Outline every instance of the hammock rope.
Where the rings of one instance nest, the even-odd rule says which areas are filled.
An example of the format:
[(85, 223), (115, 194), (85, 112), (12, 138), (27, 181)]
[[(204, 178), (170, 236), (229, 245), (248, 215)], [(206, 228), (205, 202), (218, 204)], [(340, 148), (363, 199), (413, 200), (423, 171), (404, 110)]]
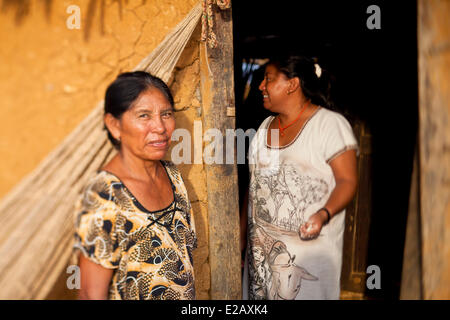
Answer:
[[(103, 101), (101, 101), (87, 117), (29, 174), (16, 185), (0, 202), (0, 285), (0, 299), (44, 299), (50, 292), (58, 278), (65, 269), (72, 251), (73, 231), (73, 210), (80, 193), (90, 177), (116, 154), (103, 128)], [(189, 13), (165, 38), (151, 53), (138, 64), (134, 70), (145, 70), (159, 77), (166, 82), (170, 79), (173, 70), (202, 15), (202, 6), (199, 2)]]

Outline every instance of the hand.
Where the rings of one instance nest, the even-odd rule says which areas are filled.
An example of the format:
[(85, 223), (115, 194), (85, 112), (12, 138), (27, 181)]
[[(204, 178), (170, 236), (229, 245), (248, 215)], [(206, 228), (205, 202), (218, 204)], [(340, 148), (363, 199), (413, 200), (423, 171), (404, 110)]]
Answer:
[(316, 214), (311, 215), (307, 222), (304, 223), (300, 226), (299, 231), (299, 235), (301, 240), (311, 240), (316, 239), (319, 235), (321, 231), (322, 227), (323, 227), (327, 220), (327, 215), (325, 211), (321, 210), (315, 213)]

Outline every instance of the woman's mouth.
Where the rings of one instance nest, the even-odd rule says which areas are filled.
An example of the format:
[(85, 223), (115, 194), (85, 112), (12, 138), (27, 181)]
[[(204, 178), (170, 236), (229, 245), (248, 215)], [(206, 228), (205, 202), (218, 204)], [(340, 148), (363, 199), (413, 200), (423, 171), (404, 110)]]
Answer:
[(166, 148), (168, 145), (168, 140), (154, 140), (156, 141), (152, 141), (147, 144), (149, 145), (156, 148)]

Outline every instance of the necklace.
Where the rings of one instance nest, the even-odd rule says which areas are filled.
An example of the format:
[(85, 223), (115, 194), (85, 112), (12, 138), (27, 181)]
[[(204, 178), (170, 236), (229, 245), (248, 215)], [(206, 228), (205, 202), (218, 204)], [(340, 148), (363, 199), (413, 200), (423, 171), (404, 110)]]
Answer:
[[(281, 125), (281, 121), (279, 117), (278, 118), (278, 125), (281, 137), (285, 135), (284, 131), (289, 127), (291, 126), (299, 120), (303, 112), (306, 110), (307, 106), (308, 105), (303, 105), (302, 108), (302, 109), (297, 117), (297, 118), (287, 125), (283, 127)], [(309, 104), (310, 101), (308, 99), (307, 104)]]

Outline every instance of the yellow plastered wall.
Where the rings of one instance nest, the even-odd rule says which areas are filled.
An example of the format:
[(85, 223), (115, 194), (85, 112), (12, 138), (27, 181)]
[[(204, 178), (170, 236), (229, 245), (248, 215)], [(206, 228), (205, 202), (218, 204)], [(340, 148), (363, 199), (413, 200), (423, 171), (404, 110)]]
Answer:
[[(130, 71), (161, 42), (166, 35), (196, 4), (198, 0), (48, 0), (44, 1), (36, 0), (22, 1), (0, 0), (0, 198), (4, 195), (37, 166), (90, 112), (103, 97), (107, 85), (121, 72)], [(201, 120), (201, 103), (199, 67), (199, 48), (200, 28), (197, 28), (181, 57), (170, 83), (175, 98), (177, 126), (192, 131), (194, 120)], [(203, 165), (180, 165), (194, 211), (199, 239), (198, 249), (194, 252), (197, 298), (209, 299), (210, 272), (208, 262), (207, 206), (206, 181)], [(73, 13), (67, 13), (67, 8), (72, 5), (79, 6), (81, 16), (80, 29), (68, 29), (67, 22)], [(64, 288), (65, 278), (63, 273), (60, 278), (58, 287), (50, 296), (55, 299), (74, 296)]]

